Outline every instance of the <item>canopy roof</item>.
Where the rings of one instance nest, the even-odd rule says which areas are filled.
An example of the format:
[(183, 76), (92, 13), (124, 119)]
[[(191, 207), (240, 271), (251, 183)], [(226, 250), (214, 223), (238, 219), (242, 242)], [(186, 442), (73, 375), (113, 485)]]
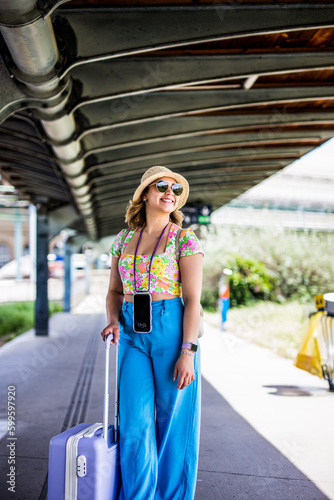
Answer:
[(185, 175), (190, 185), (189, 203), (211, 203), (215, 210), (333, 136), (334, 124), (334, 6), (332, 1), (303, 2), (277, 1), (135, 1), (67, 1), (2, 0), (0, 8), (1, 41), (0, 76), (0, 170), (4, 178), (19, 189), (21, 195), (34, 203), (47, 205), (50, 217), (57, 221), (57, 227), (69, 227), (96, 239), (115, 233), (123, 226), (125, 209), (145, 169), (153, 165), (165, 165)]

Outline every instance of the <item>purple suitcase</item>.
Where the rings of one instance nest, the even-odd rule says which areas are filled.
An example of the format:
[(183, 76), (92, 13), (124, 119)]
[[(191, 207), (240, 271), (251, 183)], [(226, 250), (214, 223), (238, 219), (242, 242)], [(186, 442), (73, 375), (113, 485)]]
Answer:
[(114, 426), (108, 426), (109, 404), (109, 364), (110, 342), (106, 340), (105, 345), (106, 364), (105, 375), (105, 387), (103, 425), (99, 423), (92, 424), (82, 423), (52, 438), (50, 442), (49, 453), (48, 500), (114, 500), (118, 499), (121, 480), (119, 458), (118, 433), (118, 344), (116, 344), (116, 377)]

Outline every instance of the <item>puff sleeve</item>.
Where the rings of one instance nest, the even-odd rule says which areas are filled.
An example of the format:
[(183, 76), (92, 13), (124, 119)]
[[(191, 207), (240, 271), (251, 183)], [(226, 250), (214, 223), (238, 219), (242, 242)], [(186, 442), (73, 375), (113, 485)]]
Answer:
[(122, 229), (117, 235), (112, 244), (110, 248), (110, 252), (112, 256), (114, 256), (118, 258), (120, 257), (123, 244), (124, 237), (126, 232), (126, 229)]
[(182, 237), (182, 233), (179, 241), (180, 249), (180, 257), (193, 255), (199, 253), (201, 253), (204, 257), (204, 253), (201, 246), (200, 242), (195, 234), (192, 229), (188, 228), (183, 236)]

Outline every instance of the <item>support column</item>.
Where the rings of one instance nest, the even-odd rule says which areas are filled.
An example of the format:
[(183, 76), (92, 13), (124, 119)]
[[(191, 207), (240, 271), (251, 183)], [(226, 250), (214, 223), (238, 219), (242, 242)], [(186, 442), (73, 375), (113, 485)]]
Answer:
[(71, 261), (72, 253), (72, 247), (68, 239), (65, 243), (64, 269), (64, 312), (71, 312), (71, 292), (72, 270), (72, 265)]
[(88, 242), (83, 245), (82, 249), (85, 256), (85, 291), (86, 295), (90, 295), (90, 284), (91, 272), (92, 256), (93, 252), (92, 247), (90, 242)]
[(31, 204), (29, 206), (29, 243), (30, 265), (30, 281), (35, 283), (36, 277), (36, 221), (36, 209), (35, 205)]
[(90, 293), (90, 287), (91, 267), (91, 250), (87, 250), (83, 253), (85, 253), (86, 260), (85, 265), (85, 291), (86, 295), (89, 295)]
[(22, 220), (22, 216), (20, 212), (19, 208), (16, 209), (15, 218), (15, 259), (17, 263), (17, 266), (16, 279), (22, 279), (21, 260), (21, 258), (23, 254), (23, 239)]
[(36, 290), (35, 313), (35, 334), (38, 336), (48, 336), (48, 330), (49, 306), (48, 301), (48, 262), (47, 258), (48, 252), (48, 241), (49, 237), (48, 230), (48, 220), (47, 207), (43, 205), (37, 206), (37, 244), (36, 267)]

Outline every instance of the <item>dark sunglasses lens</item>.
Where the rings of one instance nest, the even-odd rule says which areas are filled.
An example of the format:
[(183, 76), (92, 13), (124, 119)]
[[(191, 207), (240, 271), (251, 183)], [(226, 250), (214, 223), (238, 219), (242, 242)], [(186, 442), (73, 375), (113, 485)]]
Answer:
[(183, 190), (183, 189), (182, 185), (181, 185), (177, 183), (175, 183), (174, 185), (173, 183), (172, 189), (173, 193), (177, 196), (180, 196), (182, 194)]
[(162, 180), (156, 183), (157, 190), (162, 193), (165, 193), (168, 189), (168, 182)]

